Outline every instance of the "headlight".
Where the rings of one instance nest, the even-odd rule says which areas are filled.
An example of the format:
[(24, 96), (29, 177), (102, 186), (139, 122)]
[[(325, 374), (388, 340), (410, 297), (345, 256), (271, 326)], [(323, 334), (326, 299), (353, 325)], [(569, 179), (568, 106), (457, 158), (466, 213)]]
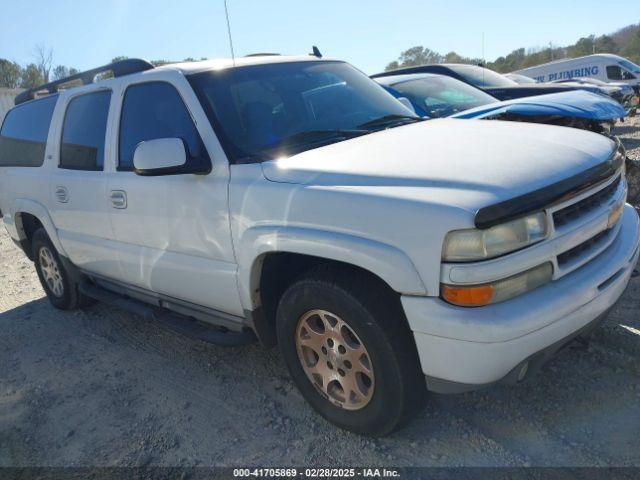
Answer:
[(448, 302), (458, 306), (473, 307), (483, 306), (505, 301), (530, 291), (547, 283), (552, 279), (553, 268), (551, 263), (546, 263), (519, 274), (504, 279), (489, 283), (477, 285), (455, 285), (441, 284), (441, 297)]
[(461, 230), (449, 232), (444, 241), (442, 257), (444, 261), (460, 262), (481, 260), (495, 257), (518, 250), (542, 240), (546, 237), (548, 232), (545, 213), (541, 212), (483, 230), (475, 229)]

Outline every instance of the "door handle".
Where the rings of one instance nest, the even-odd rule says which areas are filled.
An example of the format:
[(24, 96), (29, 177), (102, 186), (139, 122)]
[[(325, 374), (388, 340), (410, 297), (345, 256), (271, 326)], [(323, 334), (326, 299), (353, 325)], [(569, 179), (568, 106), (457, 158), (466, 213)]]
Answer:
[(68, 190), (66, 187), (62, 186), (57, 186), (55, 191), (55, 195), (58, 202), (61, 203), (67, 203), (69, 200), (69, 195)]
[(127, 209), (127, 199), (126, 192), (121, 190), (114, 190), (110, 192), (110, 198), (113, 208), (122, 209)]

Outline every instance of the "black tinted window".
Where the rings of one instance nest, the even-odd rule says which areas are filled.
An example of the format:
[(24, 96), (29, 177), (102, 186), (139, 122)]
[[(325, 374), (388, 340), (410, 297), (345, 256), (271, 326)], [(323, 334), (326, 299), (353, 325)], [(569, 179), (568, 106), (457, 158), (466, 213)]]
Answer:
[(60, 154), (60, 168), (83, 170), (102, 170), (104, 163), (104, 150), (106, 129), (111, 91), (101, 91), (80, 96), (72, 99), (68, 105), (64, 121)]
[(500, 88), (517, 86), (517, 83), (500, 74), (486, 68), (473, 65), (449, 65), (448, 68), (462, 77), (464, 80), (473, 85), (480, 88)]
[(43, 164), (48, 133), (54, 108), (58, 97), (55, 95), (20, 105), (11, 110), (7, 115), (3, 123), (0, 133), (0, 166), (12, 166), (37, 167)]
[(618, 66), (612, 65), (614, 66), (608, 66), (606, 67), (607, 75), (608, 79), (613, 80), (621, 80), (622, 78), (622, 69)]
[(119, 165), (118, 170), (132, 170), (134, 151), (138, 144), (144, 141), (163, 138), (179, 138), (183, 140), (187, 151), (188, 163), (199, 163), (208, 164), (209, 160), (206, 150), (186, 107), (179, 94), (173, 86), (164, 82), (153, 82), (130, 86), (127, 90), (123, 103), (120, 126), (119, 143)]

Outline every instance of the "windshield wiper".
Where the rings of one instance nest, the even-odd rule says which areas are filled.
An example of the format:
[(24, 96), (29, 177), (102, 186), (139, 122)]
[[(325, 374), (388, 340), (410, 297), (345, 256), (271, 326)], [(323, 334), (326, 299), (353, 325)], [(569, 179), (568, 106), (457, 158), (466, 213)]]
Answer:
[(362, 129), (327, 129), (325, 130), (315, 130), (300, 132), (284, 138), (273, 147), (269, 148), (270, 151), (277, 151), (286, 150), (286, 153), (292, 154), (298, 151), (303, 151), (307, 147), (322, 144), (333, 143), (371, 133), (370, 130)]
[(358, 125), (358, 128), (367, 128), (383, 126), (387, 126), (396, 123), (416, 122), (425, 120), (424, 118), (416, 116), (408, 115), (394, 114), (390, 114), (379, 118), (371, 120), (362, 124)]
[(312, 140), (317, 138), (330, 137), (344, 137), (351, 138), (369, 133), (369, 131), (365, 129), (327, 129), (325, 130), (314, 130), (299, 132), (285, 138), (279, 142), (279, 145), (290, 144), (294, 144), (298, 142), (303, 142), (307, 140)]

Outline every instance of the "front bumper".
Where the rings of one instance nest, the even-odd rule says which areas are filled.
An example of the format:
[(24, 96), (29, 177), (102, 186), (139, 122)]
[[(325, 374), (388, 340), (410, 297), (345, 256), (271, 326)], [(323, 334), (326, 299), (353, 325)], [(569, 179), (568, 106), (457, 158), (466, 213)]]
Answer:
[(402, 296), (402, 303), (416, 342), (423, 372), (426, 376), (429, 389), (440, 392), (449, 392), (473, 390), (504, 379), (518, 379), (543, 358), (547, 358), (570, 340), (596, 324), (616, 302), (625, 290), (639, 255), (640, 222), (634, 208), (627, 205), (622, 216), (618, 235), (608, 248), (587, 264), (551, 283), (519, 297), (502, 303), (473, 309), (453, 306), (435, 297)]

